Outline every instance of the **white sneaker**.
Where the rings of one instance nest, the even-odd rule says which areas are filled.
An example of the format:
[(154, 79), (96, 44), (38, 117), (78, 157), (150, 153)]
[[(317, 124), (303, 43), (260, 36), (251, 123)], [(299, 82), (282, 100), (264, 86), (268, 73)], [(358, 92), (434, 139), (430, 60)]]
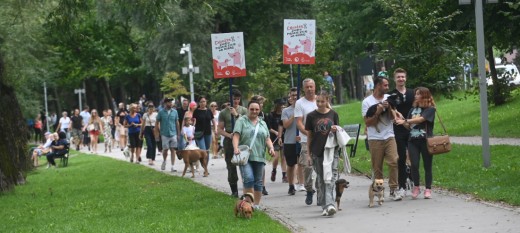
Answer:
[(327, 216), (328, 214), (327, 209), (324, 209), (321, 215), (322, 216)]
[(166, 165), (166, 161), (163, 161), (161, 166), (161, 170), (165, 170)]
[(390, 195), (390, 196), (394, 201), (398, 201), (402, 200), (402, 196), (399, 193), (399, 191), (391, 190)]
[(46, 168), (46, 169), (50, 168), (51, 165), (49, 163)]
[(130, 152), (128, 148), (125, 148), (123, 152), (123, 153), (126, 158), (129, 158), (130, 156)]
[(171, 171), (172, 172), (177, 172), (176, 168), (175, 170), (172, 164)]
[(336, 210), (334, 206), (330, 205), (331, 206), (328, 206), (326, 210), (327, 210), (327, 216), (333, 216), (336, 212)]
[(406, 190), (402, 188), (401, 188), (397, 191), (398, 195), (400, 195), (402, 197), (406, 197)]
[(300, 192), (307, 191), (304, 186), (303, 184), (297, 184), (297, 186), (296, 190)]

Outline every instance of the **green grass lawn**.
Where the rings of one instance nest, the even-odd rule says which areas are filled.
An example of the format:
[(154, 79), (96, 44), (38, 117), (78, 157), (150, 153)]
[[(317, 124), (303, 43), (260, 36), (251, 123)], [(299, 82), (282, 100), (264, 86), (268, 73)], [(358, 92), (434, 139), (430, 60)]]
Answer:
[[(518, 156), (518, 146), (491, 146), (491, 167), (487, 168), (483, 168), (482, 152), (480, 146), (461, 145), (454, 144), (450, 153), (435, 156), (433, 162), (433, 184), (434, 188), (441, 188), (473, 195), (484, 200), (505, 202), (516, 206), (520, 206), (520, 187), (516, 182), (520, 169), (520, 160)], [(364, 141), (360, 140), (355, 158), (351, 158), (351, 165), (362, 173), (367, 175), (371, 174), (370, 156), (368, 151), (366, 150)], [(424, 170), (421, 163), (420, 173), (421, 175), (421, 185), (424, 185)], [(385, 165), (384, 170), (389, 171)], [(385, 171), (385, 175), (389, 174)]]
[[(447, 129), (449, 135), (456, 136), (481, 136), (480, 105), (478, 96), (472, 95), (465, 97), (463, 93), (457, 93), (455, 99), (448, 99), (441, 97), (435, 97), (437, 109)], [(520, 137), (520, 101), (520, 87), (512, 92), (513, 100), (504, 105), (500, 106), (491, 106), (488, 108), (489, 118), (489, 132), (491, 137)], [(364, 125), (361, 113), (361, 102), (358, 101), (343, 105), (333, 108), (338, 112), (341, 125), (359, 123)], [(442, 128), (436, 118), (435, 133), (442, 133)]]
[(236, 199), (184, 178), (167, 175), (144, 166), (136, 166), (129, 163), (99, 156), (81, 154), (74, 157), (74, 165), (65, 168), (51, 169), (41, 168), (28, 174), (26, 185), (17, 186), (15, 191), (0, 196), (0, 220), (0, 232), (165, 232), (240, 232), (244, 229), (254, 229), (254, 232), (289, 232), (289, 230), (263, 213), (256, 211), (251, 221), (234, 217), (233, 208)]

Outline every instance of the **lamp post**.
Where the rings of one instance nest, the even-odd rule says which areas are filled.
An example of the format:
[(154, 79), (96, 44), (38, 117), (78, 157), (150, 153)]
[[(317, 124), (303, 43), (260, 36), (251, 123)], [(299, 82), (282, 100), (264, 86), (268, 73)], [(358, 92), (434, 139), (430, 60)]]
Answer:
[(191, 101), (194, 102), (195, 100), (194, 98), (193, 73), (199, 73), (199, 67), (194, 67), (193, 64), (192, 59), (191, 44), (187, 43), (189, 44), (183, 44), (183, 46), (180, 51), (180, 54), (183, 55), (187, 52), (188, 54), (188, 67), (183, 67), (182, 69), (182, 73), (184, 74), (189, 73), (190, 92), (191, 96)]
[[(489, 127), (488, 110), (487, 91), (487, 87), (485, 65), (485, 46), (484, 37), (483, 14), (483, 0), (475, 0), (475, 12), (476, 26), (477, 48), (478, 61), (477, 62), (478, 66), (479, 82), (480, 99), (481, 113), (482, 155), (483, 159), (483, 166), (487, 168), (491, 165), (490, 160)], [(471, 0), (459, 0), (459, 5), (464, 5), (471, 4)], [(486, 0), (487, 3), (497, 3), (499, 0)]]
[(82, 97), (81, 99), (82, 94), (86, 93), (85, 92), (85, 89), (84, 88), (82, 89), (75, 89), (74, 92), (76, 94), (78, 94), (79, 98), (79, 107), (80, 111), (83, 110), (82, 107)]

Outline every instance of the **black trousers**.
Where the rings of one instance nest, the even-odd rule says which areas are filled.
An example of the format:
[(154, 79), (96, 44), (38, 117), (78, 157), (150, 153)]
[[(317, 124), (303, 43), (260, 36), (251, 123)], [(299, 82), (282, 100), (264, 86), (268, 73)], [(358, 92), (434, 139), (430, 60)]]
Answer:
[(421, 154), (423, 159), (423, 164), (425, 175), (425, 186), (427, 189), (431, 189), (432, 181), (432, 166), (433, 156), (428, 153), (426, 139), (416, 139), (414, 140), (410, 140), (408, 144), (408, 148), (410, 156), (411, 164), (411, 172), (413, 181), (415, 186), (420, 186), (420, 178), (419, 169)]
[(238, 179), (237, 166), (236, 166), (230, 162), (233, 156), (234, 152), (232, 143), (232, 139), (226, 138), (224, 140), (224, 149), (225, 155), (226, 167), (228, 171), (228, 183), (231, 185), (237, 185)]
[(399, 188), (407, 189), (406, 188), (406, 179), (408, 175), (407, 176), (406, 169), (406, 155), (408, 144), (409, 135), (397, 135), (396, 133), (395, 138), (397, 147), (398, 157), (398, 182)]
[(156, 153), (156, 142), (153, 133), (154, 126), (146, 126), (144, 130), (144, 136), (146, 140), (147, 148), (146, 158), (149, 159), (151, 159), (155, 161)]

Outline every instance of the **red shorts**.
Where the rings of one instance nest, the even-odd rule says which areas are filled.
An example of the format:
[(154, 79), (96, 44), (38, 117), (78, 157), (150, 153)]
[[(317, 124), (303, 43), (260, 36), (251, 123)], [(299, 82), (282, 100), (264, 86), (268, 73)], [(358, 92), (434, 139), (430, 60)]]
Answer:
[(99, 130), (93, 130), (88, 132), (90, 133), (88, 134), (95, 136), (99, 136), (100, 132)]

